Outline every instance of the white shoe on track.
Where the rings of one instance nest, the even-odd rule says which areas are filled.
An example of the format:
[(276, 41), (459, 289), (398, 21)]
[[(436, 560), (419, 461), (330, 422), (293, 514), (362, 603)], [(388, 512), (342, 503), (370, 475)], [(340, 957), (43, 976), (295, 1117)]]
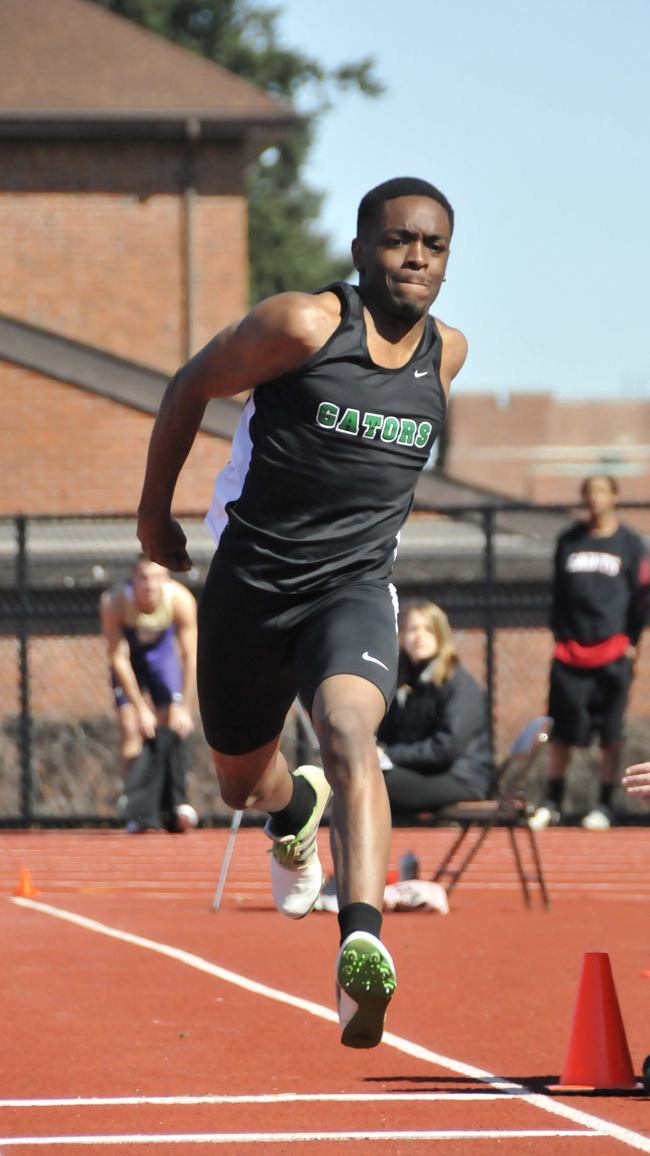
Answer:
[(584, 829), (596, 831), (608, 830), (611, 826), (611, 815), (608, 809), (602, 805), (596, 807), (581, 819), (581, 825)]
[(178, 829), (183, 832), (198, 826), (199, 819), (196, 810), (189, 804), (181, 804), (175, 808), (176, 821)]
[(537, 808), (533, 814), (528, 818), (528, 826), (534, 831), (546, 830), (549, 826), (555, 826), (560, 824), (561, 818), (560, 812), (550, 802)]
[(308, 820), (296, 835), (277, 837), (272, 830), (272, 816), (267, 822), (264, 829), (266, 835), (273, 840), (271, 867), (272, 892), (276, 907), (280, 912), (293, 919), (303, 918), (311, 912), (320, 894), (323, 883), (323, 873), (318, 854), (317, 841), (318, 828), (332, 791), (321, 767), (307, 765), (298, 768), (294, 774), (305, 778), (314, 790), (316, 797), (314, 808)]

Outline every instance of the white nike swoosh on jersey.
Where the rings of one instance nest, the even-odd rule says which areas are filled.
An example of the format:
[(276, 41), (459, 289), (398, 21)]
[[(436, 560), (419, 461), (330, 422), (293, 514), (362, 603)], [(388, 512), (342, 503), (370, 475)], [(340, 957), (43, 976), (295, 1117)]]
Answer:
[(418, 370), (414, 371), (414, 375), (417, 379), (418, 378), (428, 375), (428, 371), (416, 371)]
[(388, 671), (389, 669), (385, 664), (376, 658), (372, 656), (366, 651), (362, 653), (362, 658), (366, 661), (372, 662), (377, 664), (381, 666)]

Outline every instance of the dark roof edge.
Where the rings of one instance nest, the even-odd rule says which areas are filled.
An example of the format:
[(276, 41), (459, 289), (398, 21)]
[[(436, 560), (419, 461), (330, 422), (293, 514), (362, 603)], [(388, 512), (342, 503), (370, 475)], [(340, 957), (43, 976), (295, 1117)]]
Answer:
[(301, 118), (282, 110), (244, 116), (212, 113), (204, 110), (189, 110), (177, 113), (133, 112), (100, 114), (94, 113), (82, 114), (64, 113), (51, 114), (37, 113), (18, 113), (14, 116), (0, 115), (0, 139), (141, 139), (145, 138), (166, 139), (218, 140), (242, 138), (251, 135), (275, 133), (284, 134), (300, 123)]
[[(74, 386), (145, 413), (156, 414), (169, 378), (160, 371), (116, 356), (104, 350), (81, 343), (29, 324), (0, 314), (0, 359), (40, 373), (49, 378)], [(201, 424), (201, 432), (228, 439), (233, 437), (242, 409), (241, 405), (231, 398), (211, 401)]]

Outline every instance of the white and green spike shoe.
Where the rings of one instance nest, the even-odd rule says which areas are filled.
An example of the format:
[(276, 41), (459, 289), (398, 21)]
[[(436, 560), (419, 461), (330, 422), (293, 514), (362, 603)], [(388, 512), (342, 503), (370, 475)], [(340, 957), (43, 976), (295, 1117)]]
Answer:
[(391, 955), (378, 938), (368, 932), (354, 932), (345, 939), (338, 953), (336, 964), (336, 993), (341, 1033), (341, 1043), (345, 1046), (356, 1048), (373, 1048), (381, 1042), (386, 1011), (396, 987), (395, 969)]
[(310, 913), (320, 893), (323, 883), (323, 872), (318, 855), (317, 840), (318, 828), (324, 811), (331, 795), (331, 789), (321, 768), (316, 766), (301, 766), (294, 772), (295, 776), (303, 776), (310, 784), (316, 795), (316, 801), (311, 816), (297, 834), (281, 837), (274, 835), (272, 829), (272, 816), (267, 822), (264, 829), (266, 835), (273, 840), (271, 868), (272, 893), (277, 910), (291, 918), (299, 919)]

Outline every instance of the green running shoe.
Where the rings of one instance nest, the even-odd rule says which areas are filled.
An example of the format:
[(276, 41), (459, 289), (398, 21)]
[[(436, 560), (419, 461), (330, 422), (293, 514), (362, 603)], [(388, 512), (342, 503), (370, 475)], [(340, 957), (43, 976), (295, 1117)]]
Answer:
[(345, 939), (338, 953), (336, 964), (336, 994), (340, 1025), (342, 1030), (341, 1043), (345, 1046), (356, 1048), (373, 1048), (381, 1042), (386, 1011), (396, 987), (396, 978), (394, 964), (389, 952), (379, 939), (367, 932), (354, 932)]

